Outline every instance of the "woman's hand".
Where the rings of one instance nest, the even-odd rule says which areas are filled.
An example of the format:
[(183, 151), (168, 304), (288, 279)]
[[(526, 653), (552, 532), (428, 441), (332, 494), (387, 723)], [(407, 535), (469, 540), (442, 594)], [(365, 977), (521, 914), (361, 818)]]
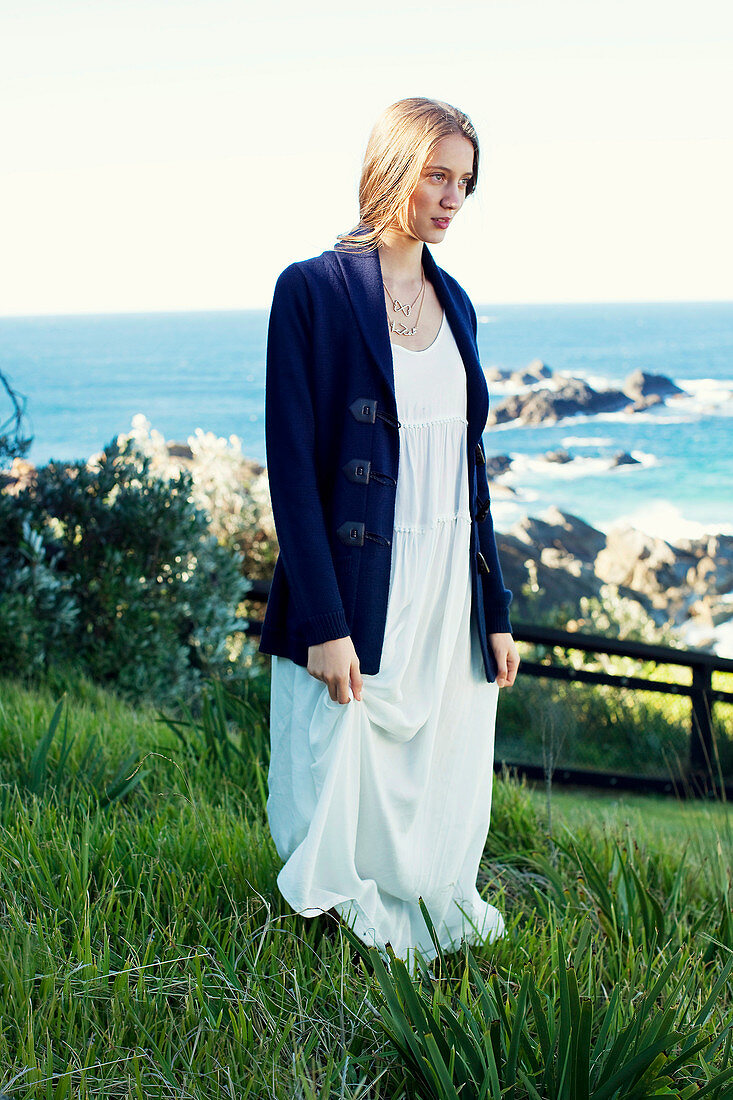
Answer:
[(335, 702), (350, 703), (349, 686), (350, 681), (355, 699), (360, 701), (363, 683), (360, 672), (359, 661), (351, 637), (348, 636), (308, 647), (307, 671), (315, 678), (327, 684), (330, 697)]
[(499, 687), (510, 686), (514, 683), (520, 661), (520, 657), (511, 633), (492, 633), (488, 635), (498, 666), (498, 671), (496, 681)]

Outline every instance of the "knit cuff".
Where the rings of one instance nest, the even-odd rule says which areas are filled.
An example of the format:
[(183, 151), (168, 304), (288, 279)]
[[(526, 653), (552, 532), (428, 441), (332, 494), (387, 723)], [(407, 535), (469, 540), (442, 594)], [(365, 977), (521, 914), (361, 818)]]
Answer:
[(314, 616), (306, 620), (299, 625), (299, 630), (307, 646), (317, 645), (327, 641), (350, 636), (350, 632), (343, 607), (333, 611)]
[(485, 618), (487, 634), (494, 633), (511, 633), (512, 631), (508, 608), (497, 608), (486, 614)]

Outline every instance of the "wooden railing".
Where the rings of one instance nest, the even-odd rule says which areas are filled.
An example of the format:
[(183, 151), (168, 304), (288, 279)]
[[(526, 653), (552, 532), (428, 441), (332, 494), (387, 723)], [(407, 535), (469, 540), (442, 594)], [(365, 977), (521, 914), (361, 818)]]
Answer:
[[(713, 690), (712, 679), (714, 671), (733, 673), (733, 660), (719, 657), (706, 651), (668, 647), (519, 623), (513, 623), (514, 640), (541, 646), (574, 650), (586, 654), (605, 654), (630, 658), (659, 665), (691, 668), (691, 684), (684, 684), (571, 666), (555, 659), (547, 662), (522, 659), (521, 674), (525, 676), (612, 686), (674, 695), (691, 699), (691, 717), (687, 769), (679, 779), (569, 768), (557, 765), (552, 774), (553, 781), (610, 788), (637, 790), (654, 790), (686, 796), (733, 798), (733, 783), (725, 783), (716, 772), (713, 724), (713, 709), (717, 703), (733, 706), (733, 692)], [(497, 760), (496, 770), (505, 765), (532, 779), (547, 778), (544, 765)], [(253, 580), (247, 598), (256, 602), (266, 602), (269, 591), (269, 581)], [(261, 633), (261, 623), (251, 619), (247, 633), (255, 637)]]

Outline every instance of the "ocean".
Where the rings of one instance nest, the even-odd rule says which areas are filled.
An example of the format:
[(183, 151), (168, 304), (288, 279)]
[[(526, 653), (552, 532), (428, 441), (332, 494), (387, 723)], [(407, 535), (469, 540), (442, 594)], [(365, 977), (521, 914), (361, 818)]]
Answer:
[[(497, 528), (507, 530), (521, 515), (537, 515), (552, 504), (604, 529), (621, 520), (671, 540), (708, 532), (733, 534), (733, 499), (730, 486), (733, 451), (733, 303), (478, 305), (480, 350), (483, 366), (515, 371), (539, 358), (554, 371), (585, 378), (593, 387), (618, 386), (634, 369), (669, 376), (686, 394), (638, 414), (618, 413), (571, 417), (555, 425), (492, 427), (483, 434), (487, 454), (508, 454), (514, 459), (510, 473), (501, 478), (515, 493), (495, 487), (493, 511)], [(129, 430), (133, 416), (141, 412), (168, 440), (184, 441), (197, 427), (223, 437), (238, 436), (245, 454), (264, 464), (264, 385), (267, 312), (235, 311), (0, 318), (0, 369), (26, 401), (26, 429), (34, 439), (28, 458), (38, 466), (49, 460), (87, 459), (118, 434)], [(545, 460), (545, 453), (566, 449), (574, 461), (562, 464)], [(501, 400), (513, 387), (489, 383), (492, 405)], [(613, 456), (623, 450), (638, 460), (632, 465), (613, 466)], [(11, 411), (8, 403), (0, 408), (0, 424)]]

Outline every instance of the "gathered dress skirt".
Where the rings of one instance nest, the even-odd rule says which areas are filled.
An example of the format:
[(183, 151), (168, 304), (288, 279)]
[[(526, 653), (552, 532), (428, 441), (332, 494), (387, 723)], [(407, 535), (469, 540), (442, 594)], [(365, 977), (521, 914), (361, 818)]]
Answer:
[(379, 673), (363, 675), (362, 701), (333, 702), (325, 684), (286, 657), (272, 656), (270, 732), (271, 746), (267, 808), (271, 834), (283, 863), (277, 887), (293, 909), (307, 918), (334, 908), (364, 942), (384, 951), (388, 942), (397, 956), (411, 962), (416, 948), (427, 962), (437, 954), (418, 903), (423, 898), (444, 950), (458, 949), (462, 937), (469, 943), (490, 942), (505, 933), (502, 913), (478, 894), (477, 874), (490, 823), (498, 684), (486, 680), (476, 625), (471, 612), (470, 530), (465, 369), (446, 317), (431, 347), (416, 353), (393, 344), (394, 373), (400, 436), (400, 448), (387, 615)]

